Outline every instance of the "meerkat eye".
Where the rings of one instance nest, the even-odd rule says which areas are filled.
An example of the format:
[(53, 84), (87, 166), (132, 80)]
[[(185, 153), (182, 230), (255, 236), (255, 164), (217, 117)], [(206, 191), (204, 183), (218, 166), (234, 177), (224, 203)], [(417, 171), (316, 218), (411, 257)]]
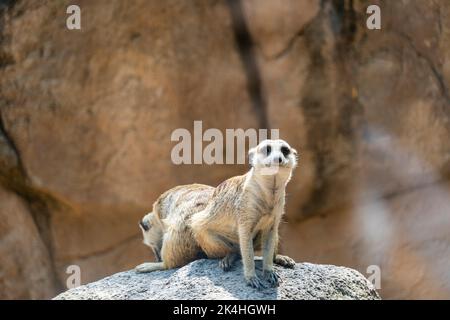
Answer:
[(286, 158), (290, 153), (290, 149), (288, 147), (284, 146), (282, 148), (281, 146), (281, 151)]
[(267, 156), (271, 153), (271, 147), (272, 146), (268, 145), (264, 147), (262, 151), (263, 151), (264, 155)]
[(151, 223), (150, 225), (147, 221), (143, 221), (143, 220), (139, 222), (140, 225), (144, 231), (148, 231), (151, 227)]

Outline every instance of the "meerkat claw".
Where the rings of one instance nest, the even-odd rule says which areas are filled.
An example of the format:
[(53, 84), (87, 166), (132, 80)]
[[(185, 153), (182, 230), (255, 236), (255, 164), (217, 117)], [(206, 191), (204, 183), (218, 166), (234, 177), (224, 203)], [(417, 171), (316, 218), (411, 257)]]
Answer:
[(221, 259), (219, 263), (219, 267), (224, 271), (226, 272), (231, 270), (232, 264), (230, 260), (226, 257), (222, 259)]
[(261, 290), (266, 288), (266, 287), (261, 280), (257, 276), (253, 276), (246, 280), (248, 286), (252, 287), (258, 290)]
[(236, 261), (240, 256), (239, 254), (235, 253), (230, 253), (225, 256), (225, 257), (221, 259), (219, 263), (219, 267), (225, 272), (230, 271)]
[(296, 261), (291, 258), (285, 255), (276, 255), (275, 260), (274, 258), (274, 263), (283, 267), (292, 269), (295, 267)]
[(274, 270), (269, 271), (265, 270), (267, 271), (264, 271), (264, 277), (269, 283), (272, 287), (274, 287), (279, 286), (279, 285), (282, 281), (280, 277)]

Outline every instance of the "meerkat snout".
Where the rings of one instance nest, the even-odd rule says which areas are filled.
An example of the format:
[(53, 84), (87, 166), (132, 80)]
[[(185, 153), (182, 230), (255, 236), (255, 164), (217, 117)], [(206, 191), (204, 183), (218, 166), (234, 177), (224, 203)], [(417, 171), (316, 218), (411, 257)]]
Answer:
[(250, 165), (256, 169), (262, 168), (273, 167), (275, 166), (280, 168), (293, 169), (297, 166), (297, 151), (293, 148), (286, 142), (283, 140), (280, 139), (276, 140), (266, 140), (262, 141), (259, 145), (249, 150), (249, 159)]

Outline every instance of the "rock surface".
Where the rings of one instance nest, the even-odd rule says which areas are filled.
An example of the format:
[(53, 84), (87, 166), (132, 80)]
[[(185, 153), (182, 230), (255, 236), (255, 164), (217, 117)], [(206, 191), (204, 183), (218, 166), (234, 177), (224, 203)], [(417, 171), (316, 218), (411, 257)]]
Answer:
[[(329, 265), (316, 265), (307, 263), (297, 264), (294, 269), (287, 269), (276, 266), (276, 269), (283, 281), (278, 288), (268, 288), (258, 291), (247, 286), (243, 280), (242, 266), (239, 261), (230, 272), (223, 272), (218, 266), (217, 260), (197, 260), (182, 268), (166, 271), (161, 271), (145, 274), (138, 274), (133, 270), (119, 273), (101, 280), (66, 291), (54, 298), (63, 300), (78, 299), (169, 299), (197, 300), (202, 299), (218, 299), (222, 300), (243, 299), (253, 300), (260, 299), (281, 299), (285, 300), (310, 299), (379, 299), (379, 295), (368, 280), (356, 271), (348, 268)], [(261, 266), (261, 261), (257, 261), (257, 274)]]

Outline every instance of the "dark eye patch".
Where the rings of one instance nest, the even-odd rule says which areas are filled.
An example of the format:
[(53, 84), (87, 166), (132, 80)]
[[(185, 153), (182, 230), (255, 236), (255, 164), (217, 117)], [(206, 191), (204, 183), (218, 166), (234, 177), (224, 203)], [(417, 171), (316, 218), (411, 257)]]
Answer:
[(140, 221), (140, 224), (144, 231), (148, 231), (150, 229), (151, 225), (146, 222), (142, 221)]
[(266, 157), (267, 156), (271, 153), (272, 150), (270, 145), (268, 145), (264, 147), (262, 151)]
[(282, 148), (281, 146), (281, 151), (286, 158), (290, 153), (290, 149), (288, 147), (284, 146)]

